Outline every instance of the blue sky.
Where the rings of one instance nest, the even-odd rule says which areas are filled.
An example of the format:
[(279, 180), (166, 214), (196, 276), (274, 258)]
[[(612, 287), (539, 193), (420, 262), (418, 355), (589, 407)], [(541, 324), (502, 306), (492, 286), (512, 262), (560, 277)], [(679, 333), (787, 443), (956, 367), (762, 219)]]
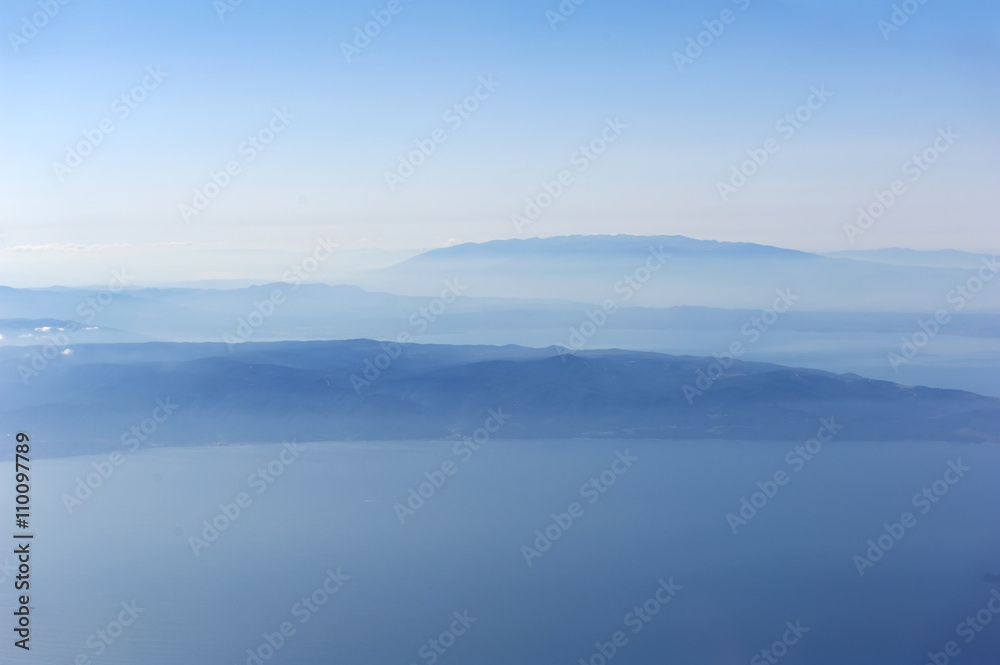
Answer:
[[(132, 247), (148, 253), (187, 255), (192, 248), (223, 250), (305, 247), (318, 234), (332, 233), (348, 248), (414, 249), (509, 237), (579, 233), (671, 233), (825, 251), (887, 247), (999, 249), (995, 229), (1000, 6), (993, 2), (928, 0), (885, 39), (877, 22), (892, 20), (893, 2), (744, 0), (689, 3), (586, 1), (552, 28), (558, 0), (472, 3), (400, 0), (401, 11), (348, 63), (341, 49), (389, 0), (328, 2), (245, 0), (222, 15), (211, 0), (144, 2), (69, 0), (32, 36), (13, 43), (40, 3), (16, 0), (2, 7), (0, 162), (0, 259), (9, 269), (71, 272), (83, 254)], [(940, 128), (961, 135), (864, 235), (849, 243), (843, 227), (902, 175), (905, 160), (932, 145)], [(384, 175), (439, 127), (446, 137), (410, 176), (390, 190)], [(573, 179), (527, 230), (518, 231), (511, 219), (565, 170)], [(718, 184), (771, 137), (779, 148), (724, 202)], [(206, 208), (186, 221), (180, 209), (234, 159), (240, 171)], [(114, 129), (61, 181), (53, 165), (107, 118)], [(573, 154), (614, 119), (627, 126), (583, 172), (572, 162)], [(776, 122), (806, 102), (814, 85), (833, 93), (789, 138), (776, 132)], [(268, 126), (275, 108), (295, 116), (251, 162), (240, 143)], [(673, 56), (725, 11), (731, 21), (679, 72)], [(124, 118), (115, 102), (158, 66), (166, 76)], [(448, 109), (476, 92), (481, 76), (498, 84), (457, 127), (444, 120)], [(229, 275), (194, 264), (191, 275)]]

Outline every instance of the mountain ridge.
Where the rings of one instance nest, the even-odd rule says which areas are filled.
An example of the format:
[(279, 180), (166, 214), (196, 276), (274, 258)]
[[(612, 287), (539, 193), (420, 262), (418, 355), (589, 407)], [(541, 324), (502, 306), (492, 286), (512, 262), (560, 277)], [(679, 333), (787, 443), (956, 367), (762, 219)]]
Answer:
[(596, 438), (802, 440), (812, 435), (820, 418), (835, 418), (845, 426), (845, 435), (857, 440), (925, 440), (967, 442), (1000, 442), (1000, 400), (963, 391), (908, 386), (851, 375), (737, 360), (722, 365), (715, 359), (618, 350), (570, 352), (563, 348), (534, 349), (514, 346), (391, 345), (366, 339), (339, 342), (251, 343), (237, 345), (231, 353), (225, 344), (93, 344), (34, 377), (27, 388), (15, 385), (14, 357), (0, 354), (1, 386), (11, 397), (1, 408), (7, 422), (39, 422), (31, 436), (57, 450), (84, 452), (113, 448), (118, 434), (147, 417), (157, 400), (173, 400), (178, 410), (154, 435), (160, 445), (206, 445), (214, 441), (305, 440), (446, 440), (479, 428), (489, 409), (502, 409), (512, 417), (495, 438)]

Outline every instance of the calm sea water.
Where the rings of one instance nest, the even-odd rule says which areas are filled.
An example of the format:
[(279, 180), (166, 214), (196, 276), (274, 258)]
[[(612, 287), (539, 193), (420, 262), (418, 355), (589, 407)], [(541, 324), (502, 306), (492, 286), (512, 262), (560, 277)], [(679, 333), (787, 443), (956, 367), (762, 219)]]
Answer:
[[(970, 616), (991, 617), (990, 594), (1000, 587), (1000, 447), (917, 443), (872, 444), (834, 440), (809, 460), (788, 455), (793, 443), (590, 441), (487, 442), (479, 451), (457, 452), (446, 443), (309, 443), (294, 457), (277, 445), (142, 450), (130, 455), (70, 514), (63, 498), (107, 456), (38, 460), (33, 464), (32, 649), (28, 658), (12, 647), (13, 578), (0, 568), (4, 663), (202, 664), (270, 663), (379, 665), (421, 663), (748, 663), (765, 648), (782, 663), (921, 664), (953, 640), (961, 650), (955, 664), (995, 663), (1000, 650), (1000, 618), (960, 634), (955, 629)], [(906, 511), (915, 521), (880, 559), (859, 574), (857, 559)], [(242, 492), (249, 497), (239, 514), (195, 555), (191, 540)], [(396, 506), (448, 461), (446, 481), (401, 523)], [(757, 490), (759, 480), (774, 494), (735, 534), (726, 518)], [(969, 470), (948, 473), (947, 494), (915, 505), (912, 497), (945, 477), (950, 461)], [(12, 464), (0, 464), (2, 506), (13, 506)], [(571, 503), (580, 504), (570, 525), (553, 527), (553, 514), (569, 513)], [(779, 469), (788, 475), (786, 485), (766, 485)], [(535, 531), (559, 535), (546, 550)], [(0, 563), (13, 564), (10, 545), (2, 546)], [(593, 477), (601, 487), (580, 490)]]

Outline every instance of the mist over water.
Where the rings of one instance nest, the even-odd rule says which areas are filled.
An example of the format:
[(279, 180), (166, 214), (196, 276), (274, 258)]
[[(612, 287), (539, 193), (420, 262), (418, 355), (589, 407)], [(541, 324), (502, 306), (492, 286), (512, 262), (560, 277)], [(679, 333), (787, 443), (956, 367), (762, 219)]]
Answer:
[[(789, 442), (497, 441), (458, 454), (452, 442), (308, 443), (294, 456), (281, 444), (138, 451), (119, 466), (68, 514), (65, 498), (106, 456), (38, 460), (35, 464), (37, 541), (33, 562), (36, 636), (29, 658), (17, 655), (10, 663), (70, 662), (83, 653), (95, 663), (242, 663), (287, 621), (294, 630), (270, 660), (277, 663), (431, 663), (430, 653), (441, 663), (578, 663), (621, 630), (627, 641), (615, 651), (614, 662), (744, 663), (787, 633), (787, 621), (807, 629), (781, 661), (789, 663), (923, 663), (927, 653), (957, 639), (964, 663), (983, 663), (1000, 648), (1000, 623), (988, 626), (969, 644), (955, 634), (957, 624), (986, 606), (1000, 570), (1000, 535), (992, 516), (1000, 506), (1000, 450), (994, 445), (857, 442), (833, 439), (807, 460)], [(861, 576), (855, 560), (908, 510), (917, 522)], [(735, 534), (727, 518), (780, 471), (788, 478)], [(924, 514), (912, 498), (943, 477), (952, 461), (969, 468)], [(241, 492), (250, 499), (239, 515), (202, 548), (191, 544)], [(578, 516), (528, 565), (524, 551), (576, 502)], [(142, 611), (98, 657), (92, 635), (116, 621), (131, 602)], [(654, 597), (662, 582), (677, 589), (647, 623), (628, 614)], [(334, 574), (341, 585), (313, 612), (300, 603)], [(440, 655), (427, 644), (453, 627), (463, 630)], [(412, 514), (402, 510), (412, 489), (429, 495)], [(448, 463), (451, 472), (440, 487), (422, 486)], [(11, 612), (11, 594), (3, 593), (0, 612)], [(11, 501), (12, 489), (4, 484), (0, 500)], [(456, 611), (475, 622), (454, 624)]]

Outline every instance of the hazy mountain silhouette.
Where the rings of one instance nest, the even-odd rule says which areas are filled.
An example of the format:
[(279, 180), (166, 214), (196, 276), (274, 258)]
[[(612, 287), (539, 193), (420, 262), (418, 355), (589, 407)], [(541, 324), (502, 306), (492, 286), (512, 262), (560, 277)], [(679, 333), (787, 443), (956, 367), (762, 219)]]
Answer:
[[(430, 294), (444, 279), (462, 276), (470, 283), (469, 295), (577, 300), (594, 303), (623, 296), (617, 283), (640, 270), (653, 253), (668, 254), (670, 258), (630, 298), (631, 303), (659, 307), (689, 305), (734, 308), (754, 307), (772, 297), (776, 289), (790, 288), (801, 296), (803, 309), (845, 311), (933, 311), (943, 306), (949, 289), (970, 278), (979, 263), (964, 268), (935, 256), (915, 265), (896, 260), (896, 265), (869, 259), (837, 258), (757, 244), (698, 240), (680, 236), (593, 235), (501, 240), (482, 243), (468, 243), (426, 252), (395, 265), (367, 274), (358, 282), (368, 288), (408, 294)], [(987, 311), (1000, 309), (1000, 290), (984, 291), (966, 306), (966, 310)]]
[[(276, 289), (285, 294), (285, 302), (275, 308), (276, 315), (254, 330), (254, 341), (369, 338), (396, 338), (401, 331), (416, 334), (426, 326), (412, 324), (411, 318), (423, 319), (429, 332), (436, 334), (459, 333), (472, 335), (469, 343), (480, 343), (475, 334), (486, 329), (560, 330), (551, 343), (563, 341), (569, 328), (581, 324), (593, 303), (532, 298), (473, 297), (463, 294), (432, 320), (419, 314), (434, 298), (367, 291), (354, 285), (305, 284), (294, 289), (287, 283), (268, 283), (236, 289), (186, 288), (143, 288), (122, 292), (98, 312), (86, 303), (100, 292), (87, 289), (16, 289), (0, 286), (0, 344), (44, 344), (44, 334), (34, 328), (63, 327), (74, 321), (79, 327), (96, 329), (77, 336), (74, 342), (149, 341), (221, 341), (255, 310), (255, 303), (265, 302)], [(757, 302), (761, 307), (728, 309), (687, 305), (670, 307), (641, 307), (622, 301), (620, 309), (607, 321), (607, 329), (654, 330), (723, 330), (732, 334), (774, 300), (773, 293)], [(794, 307), (780, 317), (778, 328), (789, 331), (843, 333), (913, 333), (924, 312), (825, 312), (812, 310), (799, 295)], [(1000, 313), (952, 311), (945, 334), (978, 337), (1000, 337)], [(16, 334), (32, 333), (30, 339), (19, 342)]]
[(699, 377), (715, 360), (613, 350), (568, 354), (557, 348), (407, 345), (380, 371), (396, 348), (364, 339), (339, 342), (291, 342), (237, 345), (231, 354), (225, 344), (144, 344), (80, 345), (72, 355), (52, 363), (25, 386), (16, 378), (20, 355), (0, 353), (0, 386), (8, 397), (2, 407), (5, 423), (34, 423), (33, 438), (55, 454), (120, 446), (121, 433), (149, 417), (158, 399), (169, 399), (179, 407), (151, 438), (156, 445), (175, 445), (284, 440), (449, 439), (471, 434), (495, 408), (511, 416), (496, 438), (632, 437), (674, 439), (804, 440), (816, 433), (820, 418), (832, 418), (844, 427), (842, 436), (854, 440), (1000, 441), (1000, 400), (960, 391), (904, 386), (855, 376), (737, 361), (690, 402), (683, 386), (698, 386)]

